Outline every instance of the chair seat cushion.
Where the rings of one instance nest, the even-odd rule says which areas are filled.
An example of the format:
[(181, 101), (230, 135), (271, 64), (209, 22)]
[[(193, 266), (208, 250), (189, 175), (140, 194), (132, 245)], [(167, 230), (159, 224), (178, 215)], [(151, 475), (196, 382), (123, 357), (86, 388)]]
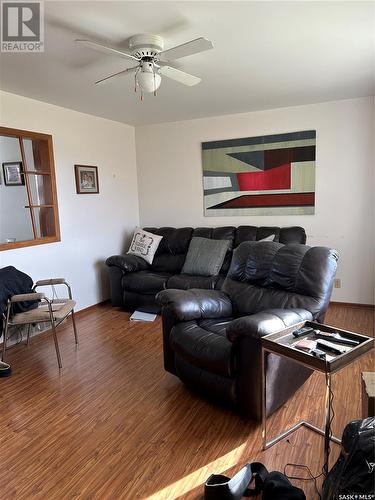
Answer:
[(178, 274), (169, 278), (167, 284), (167, 288), (171, 289), (185, 289), (185, 290), (193, 288), (206, 289), (214, 289), (216, 284), (219, 279), (219, 276), (208, 276), (210, 277), (202, 276), (196, 276), (185, 274)]
[(230, 342), (227, 338), (225, 333), (227, 325), (232, 321), (231, 317), (226, 319), (214, 320), (191, 321), (176, 324), (173, 328), (170, 335), (171, 346), (179, 357), (192, 364), (209, 372), (228, 377), (234, 377), (236, 370), (236, 345)]
[(149, 295), (153, 295), (162, 290), (166, 288), (166, 284), (168, 280), (171, 276), (169, 273), (157, 272), (150, 270), (146, 270), (138, 272), (126, 274), (123, 279), (123, 288), (130, 291), (135, 292), (141, 293)]
[[(14, 325), (33, 323), (47, 322), (50, 321), (50, 315), (48, 306), (44, 303), (43, 303), (37, 308), (29, 311), (16, 314), (11, 318), (11, 324)], [(61, 300), (58, 302), (53, 302), (52, 305), (53, 316), (55, 321), (60, 321), (66, 317), (72, 310), (75, 307), (76, 301), (68, 299), (70, 300)]]

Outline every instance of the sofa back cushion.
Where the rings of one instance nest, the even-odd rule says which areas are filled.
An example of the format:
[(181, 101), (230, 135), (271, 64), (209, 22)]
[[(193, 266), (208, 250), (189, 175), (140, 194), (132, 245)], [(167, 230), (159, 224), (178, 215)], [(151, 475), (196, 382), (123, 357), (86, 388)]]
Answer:
[(334, 277), (336, 272), (338, 255), (335, 250), (324, 247), (311, 247), (299, 244), (282, 245), (280, 242), (245, 242), (239, 245), (234, 251), (231, 266), (221, 289), (230, 295), (232, 301), (235, 315), (239, 316), (253, 314), (266, 309), (277, 308), (304, 308), (308, 310), (316, 317), (324, 313), (327, 307), (332, 290)]
[(306, 244), (306, 234), (304, 229), (298, 226), (290, 227), (284, 227), (284, 228), (268, 226), (269, 227), (243, 226), (239, 226), (236, 231), (234, 245), (235, 248), (242, 243), (246, 241), (259, 241), (274, 234), (276, 238), (273, 240), (284, 244), (295, 243)]
[(157, 272), (176, 273), (180, 273), (184, 263), (186, 255), (193, 232), (193, 228), (187, 227), (182, 228), (164, 227), (159, 228), (145, 227), (144, 230), (163, 237), (160, 243), (151, 266), (153, 270)]
[(145, 230), (157, 235), (163, 236), (156, 253), (152, 265), (152, 269), (157, 272), (180, 273), (184, 264), (190, 241), (193, 236), (207, 238), (228, 240), (230, 244), (221, 269), (220, 274), (224, 276), (227, 274), (231, 261), (233, 249), (243, 242), (250, 241), (258, 241), (275, 233), (275, 241), (285, 244), (292, 243), (300, 243), (304, 244), (306, 240), (305, 230), (301, 227), (289, 227), (285, 228), (273, 227), (239, 226), (240, 227), (228, 226), (222, 227), (199, 227), (194, 229), (190, 227), (179, 228), (167, 227), (156, 228), (154, 227), (144, 227)]

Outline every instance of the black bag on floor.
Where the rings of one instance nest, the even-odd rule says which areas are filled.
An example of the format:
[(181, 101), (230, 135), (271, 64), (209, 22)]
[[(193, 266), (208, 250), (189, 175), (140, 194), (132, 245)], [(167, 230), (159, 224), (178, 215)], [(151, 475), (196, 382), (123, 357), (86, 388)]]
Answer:
[(375, 418), (371, 417), (363, 420), (356, 420), (351, 422), (345, 427), (342, 438), (342, 450), (337, 461), (328, 474), (323, 485), (323, 500), (335, 500), (344, 495), (353, 498), (361, 498), (360, 495), (369, 495), (370, 499), (374, 493), (375, 440)]
[[(255, 462), (246, 465), (232, 478), (222, 475), (211, 475), (207, 480), (205, 484), (205, 500), (239, 500), (244, 496), (250, 497), (255, 496), (262, 492), (262, 500), (306, 500), (304, 492), (300, 489), (293, 486), (284, 474), (276, 471), (269, 473), (263, 464)], [(255, 484), (254, 488), (248, 488), (253, 479)]]

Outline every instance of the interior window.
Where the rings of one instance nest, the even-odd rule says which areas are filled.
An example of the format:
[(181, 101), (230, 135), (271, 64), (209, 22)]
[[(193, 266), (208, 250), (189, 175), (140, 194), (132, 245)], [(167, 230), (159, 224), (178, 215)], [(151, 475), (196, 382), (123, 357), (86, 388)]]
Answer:
[(0, 160), (1, 164), (0, 181), (0, 250), (6, 250), (14, 248), (38, 244), (49, 243), (60, 240), (57, 200), (53, 154), (52, 137), (49, 135), (11, 129), (0, 127)]

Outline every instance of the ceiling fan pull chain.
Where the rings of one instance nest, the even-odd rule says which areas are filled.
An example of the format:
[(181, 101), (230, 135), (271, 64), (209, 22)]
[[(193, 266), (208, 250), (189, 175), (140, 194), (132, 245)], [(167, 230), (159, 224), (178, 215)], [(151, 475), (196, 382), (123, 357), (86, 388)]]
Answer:
[(155, 75), (155, 68), (153, 65), (153, 70), (154, 86), (154, 91), (153, 93), (156, 98), (157, 95), (157, 90)]
[(140, 68), (139, 66), (138, 69), (137, 69), (134, 77), (135, 81), (135, 93), (137, 93), (137, 89), (138, 83), (137, 78)]

